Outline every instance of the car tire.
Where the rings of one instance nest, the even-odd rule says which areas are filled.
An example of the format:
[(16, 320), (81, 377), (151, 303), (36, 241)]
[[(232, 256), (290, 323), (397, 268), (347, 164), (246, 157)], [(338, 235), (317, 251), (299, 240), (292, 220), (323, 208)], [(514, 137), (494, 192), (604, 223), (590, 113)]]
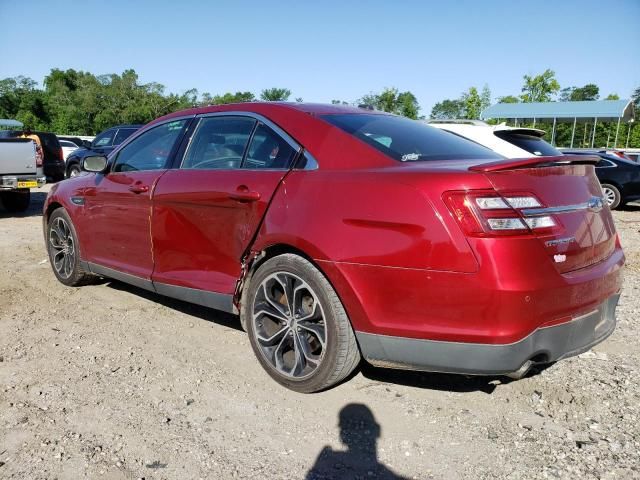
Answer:
[(298, 255), (284, 254), (265, 261), (251, 276), (241, 309), (241, 322), (247, 331), (253, 351), (261, 365), (274, 380), (292, 390), (303, 393), (317, 392), (337, 384), (353, 372), (360, 362), (360, 354), (354, 333), (344, 308), (334, 289), (321, 272), (311, 263)]
[(30, 204), (31, 195), (29, 189), (21, 189), (17, 190), (0, 193), (0, 200), (7, 211), (11, 213), (20, 213), (26, 211)]
[(603, 194), (603, 198), (611, 210), (614, 210), (620, 206), (621, 202), (621, 194), (619, 190), (616, 186), (609, 184), (603, 183), (601, 186)]
[(81, 266), (80, 252), (77, 233), (71, 220), (67, 212), (62, 208), (58, 208), (49, 217), (45, 234), (46, 238), (47, 250), (52, 269), (57, 279), (66, 286), (80, 286), (91, 282), (95, 277)]
[(77, 176), (81, 171), (80, 165), (76, 163), (74, 163), (68, 167), (66, 176), (67, 178), (71, 178)]

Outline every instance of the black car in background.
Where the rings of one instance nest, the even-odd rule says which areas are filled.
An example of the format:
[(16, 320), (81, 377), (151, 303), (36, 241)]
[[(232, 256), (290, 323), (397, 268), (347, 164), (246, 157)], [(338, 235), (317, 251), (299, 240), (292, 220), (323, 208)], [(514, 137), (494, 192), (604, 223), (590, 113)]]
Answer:
[(605, 200), (611, 209), (615, 209), (630, 201), (640, 199), (640, 164), (609, 154), (601, 152), (577, 151), (563, 150), (563, 154), (585, 155), (596, 156), (600, 157), (600, 162), (595, 165), (595, 172), (601, 184)]
[(127, 138), (138, 130), (143, 125), (119, 125), (104, 131), (95, 137), (89, 148), (81, 148), (71, 153), (67, 159), (66, 164), (66, 178), (75, 176), (81, 172), (81, 167), (82, 161), (85, 157), (98, 154), (107, 156), (119, 145)]
[(55, 134), (48, 132), (32, 131), (14, 130), (0, 131), (0, 137), (7, 138), (17, 138), (29, 134), (34, 134), (39, 138), (43, 153), (43, 171), (48, 181), (59, 181), (65, 179), (65, 163), (62, 148)]

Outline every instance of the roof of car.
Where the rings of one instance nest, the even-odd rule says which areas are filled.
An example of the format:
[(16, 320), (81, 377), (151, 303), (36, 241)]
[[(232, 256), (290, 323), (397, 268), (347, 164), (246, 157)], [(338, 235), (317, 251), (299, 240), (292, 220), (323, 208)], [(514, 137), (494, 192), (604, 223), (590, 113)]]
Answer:
[(293, 102), (242, 102), (240, 103), (234, 103), (204, 106), (179, 111), (166, 115), (155, 120), (152, 123), (172, 118), (177, 117), (227, 111), (244, 111), (263, 114), (268, 114), (269, 111), (294, 111), (306, 113), (312, 115), (341, 114), (371, 114), (390, 115), (389, 113), (346, 105)]

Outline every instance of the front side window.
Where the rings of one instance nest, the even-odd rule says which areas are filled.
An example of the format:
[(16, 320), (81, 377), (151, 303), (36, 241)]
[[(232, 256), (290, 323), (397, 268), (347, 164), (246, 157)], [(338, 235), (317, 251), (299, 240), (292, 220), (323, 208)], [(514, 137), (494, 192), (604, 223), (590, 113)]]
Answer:
[(242, 166), (243, 168), (252, 169), (285, 169), (289, 167), (295, 158), (297, 151), (292, 148), (287, 142), (265, 125), (260, 123), (256, 129), (251, 142), (246, 159)]
[(256, 122), (254, 119), (246, 117), (220, 116), (202, 118), (194, 133), (181, 166), (184, 169), (233, 169), (240, 168), (245, 151)]
[(502, 159), (500, 155), (476, 143), (445, 131), (427, 125), (421, 122), (393, 115), (371, 114), (330, 114), (320, 116), (324, 120), (350, 134), (367, 144), (396, 160), (404, 162), (461, 159)]
[(120, 145), (126, 139), (134, 133), (137, 129), (129, 128), (123, 128), (119, 129), (115, 136), (113, 143), (114, 146)]
[(122, 149), (117, 155), (113, 171), (118, 172), (123, 172), (147, 170), (155, 170), (165, 168), (167, 161), (175, 144), (182, 132), (187, 120), (176, 120), (155, 127), (145, 132), (125, 146)]
[(112, 145), (113, 136), (116, 130), (109, 130), (99, 135), (95, 138), (93, 143), (93, 147), (106, 147)]

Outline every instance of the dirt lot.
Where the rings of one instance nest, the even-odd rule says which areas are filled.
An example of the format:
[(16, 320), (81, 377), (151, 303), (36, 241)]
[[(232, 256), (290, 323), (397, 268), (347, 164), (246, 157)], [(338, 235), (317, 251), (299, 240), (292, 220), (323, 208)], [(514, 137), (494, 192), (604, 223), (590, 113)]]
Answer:
[(0, 210), (0, 478), (31, 479), (62, 479), (323, 478), (435, 478), (439, 479), (640, 478), (640, 333), (640, 205), (614, 213), (628, 257), (625, 286), (618, 312), (619, 327), (609, 340), (583, 355), (560, 363), (522, 381), (365, 369), (348, 382), (324, 393), (302, 396), (279, 387), (262, 371), (234, 317), (167, 299), (113, 281), (74, 290), (58, 283), (49, 269), (42, 241), (40, 210), (45, 193), (38, 193), (31, 211), (18, 218)]

